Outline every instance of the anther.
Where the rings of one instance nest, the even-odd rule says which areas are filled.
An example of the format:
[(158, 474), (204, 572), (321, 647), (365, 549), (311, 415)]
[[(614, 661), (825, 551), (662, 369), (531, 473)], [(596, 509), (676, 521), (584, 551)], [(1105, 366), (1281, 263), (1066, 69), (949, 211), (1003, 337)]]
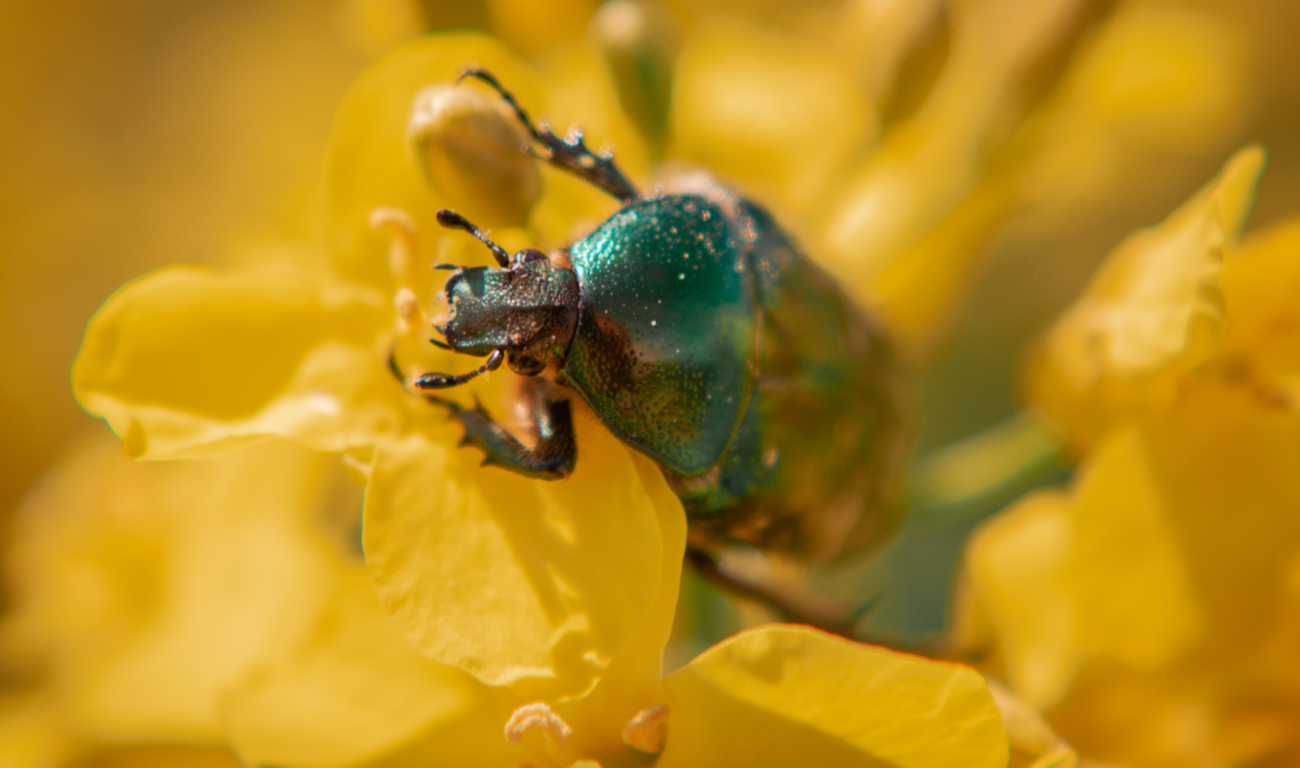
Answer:
[(645, 753), (656, 754), (662, 751), (665, 740), (665, 724), (669, 718), (670, 710), (666, 705), (661, 703), (641, 710), (630, 719), (622, 731), (622, 740), (631, 747)]
[(408, 287), (404, 286), (399, 288), (394, 297), (394, 304), (400, 320), (411, 326), (418, 327), (422, 325), (422, 312), (416, 294)]
[(572, 728), (544, 702), (534, 702), (520, 707), (514, 711), (505, 726), (504, 733), (506, 740), (513, 744), (518, 744), (527, 732), (535, 728), (542, 728), (559, 748), (565, 748), (569, 737), (572, 733)]

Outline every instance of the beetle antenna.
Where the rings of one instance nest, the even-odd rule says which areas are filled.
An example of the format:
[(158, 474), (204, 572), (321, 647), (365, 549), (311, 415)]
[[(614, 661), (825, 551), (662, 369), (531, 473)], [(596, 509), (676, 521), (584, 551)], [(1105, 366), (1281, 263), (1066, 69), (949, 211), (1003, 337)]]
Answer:
[(535, 141), (543, 145), (548, 151), (548, 155), (541, 155), (534, 149), (531, 153), (601, 188), (624, 203), (635, 201), (639, 196), (637, 189), (613, 162), (612, 154), (594, 153), (584, 145), (580, 131), (572, 132), (563, 139), (555, 135), (545, 120), (535, 126), (513, 95), (490, 72), (475, 66), (462, 68), (457, 83), (467, 78), (477, 79), (492, 87), (514, 111), (516, 116)]
[[(439, 209), (436, 215), (438, 223), (444, 227), (452, 229), (461, 229), (471, 234), (487, 246), (492, 252), (500, 267), (505, 268), (509, 266), (510, 261), (509, 254), (500, 246), (494, 242), (478, 228), (462, 216), (448, 209)], [(452, 265), (435, 265), (436, 269)]]
[(505, 353), (501, 348), (493, 351), (484, 364), (478, 368), (465, 374), (455, 375), (436, 373), (423, 374), (412, 382), (414, 387), (421, 390), (438, 389), (445, 389), (461, 385), (487, 372), (497, 370), (505, 358)]

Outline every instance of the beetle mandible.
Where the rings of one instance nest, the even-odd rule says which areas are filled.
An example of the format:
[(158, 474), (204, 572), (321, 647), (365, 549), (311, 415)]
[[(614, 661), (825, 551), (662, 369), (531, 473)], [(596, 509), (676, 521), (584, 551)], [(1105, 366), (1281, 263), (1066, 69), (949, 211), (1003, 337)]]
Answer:
[(892, 498), (905, 450), (904, 391), (895, 354), (886, 335), (841, 289), (834, 279), (806, 256), (764, 208), (702, 176), (691, 177), (654, 195), (642, 195), (608, 156), (589, 152), (578, 132), (558, 138), (544, 121), (535, 126), (510, 92), (485, 70), (467, 67), (460, 75), (487, 83), (505, 100), (533, 140), (524, 150), (595, 185), (619, 199), (623, 207), (584, 238), (549, 255), (529, 248), (510, 255), (464, 217), (439, 210), (438, 223), (470, 233), (491, 249), (499, 268), (437, 265), (454, 271), (439, 296), (450, 307), (437, 346), (488, 360), (475, 371), (459, 375), (426, 373), (411, 383), (422, 392), (458, 386), (506, 362), (523, 380), (522, 392), (535, 440), (529, 448), (508, 433), (480, 406), (467, 408), (430, 394), (426, 397), (449, 408), (488, 463), (541, 480), (565, 478), (578, 460), (570, 404), (575, 393), (617, 438), (656, 461), (689, 515), (689, 546), (698, 554), (738, 541), (812, 562), (862, 550), (892, 529), (897, 519)]

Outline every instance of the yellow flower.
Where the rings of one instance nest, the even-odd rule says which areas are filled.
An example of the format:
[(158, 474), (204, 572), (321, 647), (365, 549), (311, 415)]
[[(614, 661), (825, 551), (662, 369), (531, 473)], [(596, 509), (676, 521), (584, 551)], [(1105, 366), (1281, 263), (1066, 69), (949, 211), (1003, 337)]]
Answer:
[(1218, 283), (1226, 252), (1231, 254), (1250, 207), (1265, 155), (1256, 146), (1236, 154), (1219, 177), (1156, 228), (1133, 234), (1112, 254), (1079, 301), (1053, 326), (1029, 373), (1030, 395), (1049, 420), (1061, 427), (1075, 446), (1084, 448), (1117, 423), (1168, 407), (1177, 397), (1180, 383), (1213, 355), (1224, 323), (1223, 297)]
[[(440, 609), (466, 569), (456, 562), (435, 563), (447, 550), (434, 536), (448, 524), (439, 518), (406, 533), (407, 580), (394, 613), (399, 622), (422, 611), (459, 629), (459, 664), (483, 679), (496, 674), (502, 686), (468, 681), (440, 691), (420, 688), (418, 670), (431, 665), (410, 651), (384, 645), (368, 626), (384, 621), (372, 591), (361, 588), (342, 601), (329, 629), (288, 663), (279, 665), (231, 697), (232, 743), (249, 762), (336, 767), (341, 744), (376, 744), (379, 737), (359, 724), (388, 721), (390, 711), (409, 718), (411, 696), (419, 692), (427, 721), (417, 740), (388, 744), (399, 764), (452, 760), (461, 765), (605, 766), (656, 765), (785, 765), (809, 760), (822, 764), (857, 764), (880, 758), (897, 765), (1004, 765), (1006, 748), (998, 711), (978, 676), (964, 668), (859, 645), (806, 628), (775, 625), (752, 630), (710, 649), (680, 670), (662, 678), (661, 665), (675, 606), (686, 530), (678, 506), (654, 466), (638, 458), (636, 472), (656, 500), (650, 533), (661, 543), (653, 564), (652, 602), (642, 616), (610, 604), (602, 607), (625, 615), (633, 630), (593, 689), (578, 696), (555, 696), (553, 682), (524, 676), (539, 647), (491, 633), (504, 631), (502, 622), (476, 617), (467, 621)], [(594, 592), (559, 580), (579, 572), (577, 559), (552, 561), (551, 570), (572, 565), (570, 573), (531, 575), (552, 584), (550, 609)], [(480, 549), (493, 543), (473, 534), (472, 505), (448, 511), (471, 516), (468, 524), (452, 530), (467, 556), (492, 556)], [(488, 585), (477, 594), (504, 612), (537, 610), (516, 600), (519, 589), (505, 594)], [(556, 519), (547, 518), (533, 525), (539, 548), (567, 547)], [(627, 453), (609, 445), (616, 465), (630, 463)], [(507, 646), (518, 662), (513, 669), (499, 664)], [(380, 519), (375, 537), (393, 538)], [(378, 714), (370, 710), (372, 697), (384, 701)], [(427, 630), (418, 639), (449, 638)], [(293, 704), (300, 701), (318, 702), (309, 710)], [(606, 555), (627, 558), (627, 549)]]
[(1032, 494), (984, 526), (967, 546), (965, 644), (990, 651), (989, 660), (1027, 699), (1045, 708), (1060, 732), (1088, 755), (1135, 765), (1240, 765), (1280, 760), (1300, 749), (1300, 714), (1292, 704), (1300, 690), (1283, 657), (1295, 648), (1295, 565), (1300, 545), (1300, 413), (1295, 386), (1300, 360), (1300, 228), (1289, 221), (1236, 242), (1263, 155), (1250, 148), (1230, 160), (1222, 175), (1159, 226), (1124, 241), (1048, 337), (1032, 371), (1034, 392), (1047, 415), (1060, 421), (1086, 454), (1071, 490)]
[(7, 74), (0, 85), (7, 117), (0, 126), (0, 146), (7, 148), (0, 184), (0, 287), (0, 329), (12, 373), (0, 381), (0, 421), (7, 435), (0, 446), (0, 518), (5, 519), (24, 491), (85, 423), (83, 410), (68, 396), (67, 373), (89, 317), (111, 291), (131, 277), (173, 261), (216, 262), (248, 240), (301, 236), (309, 197), (305, 185), (317, 177), (330, 110), (365, 60), (339, 41), (332, 19), (335, 2), (141, 6), (139, 14), (63, 1), (16, 0), (6, 6), (0, 66)]
[(22, 708), (2, 719), (26, 722), (24, 738), (44, 740), (21, 765), (59, 764), (38, 761), (39, 752), (67, 757), (110, 750), (115, 744), (221, 744), (224, 732), (219, 703), (224, 691), (264, 660), (269, 649), (307, 636), (329, 599), (339, 560), (360, 555), (333, 519), (353, 517), (360, 497), (337, 463), (282, 443), (263, 446), (217, 463), (138, 464), (123, 459), (115, 441), (96, 436), (77, 444), (25, 505), (6, 561), (9, 591), (15, 601), (0, 633), (0, 664), (8, 679), (39, 683)]
[[(20, 708), (0, 711), (0, 733), (21, 735), (0, 748), (16, 767), (40, 765), (43, 757), (95, 756), (106, 761), (147, 760), (147, 744), (177, 764), (226, 761), (218, 746), (226, 742), (246, 764), (331, 768), (362, 765), (592, 765), (785, 765), (810, 759), (821, 764), (864, 764), (876, 759), (900, 766), (1002, 766), (1007, 752), (998, 709), (974, 671), (853, 643), (802, 627), (768, 626), (731, 638), (665, 678), (659, 670), (674, 611), (685, 533), (679, 507), (655, 469), (642, 460), (636, 470), (657, 502), (651, 531), (665, 542), (656, 555), (652, 602), (644, 616), (628, 617), (636, 628), (595, 690), (575, 698), (538, 697), (524, 685), (495, 686), (423, 657), (389, 618), (354, 545), (358, 494), (338, 463), (278, 441), (216, 461), (141, 464), (122, 459), (112, 444), (95, 437), (71, 455), (25, 510), (12, 558), (11, 584), (18, 608), (0, 635), (0, 662), (7, 673), (22, 672), (35, 686)], [(441, 583), (430, 579), (411, 586), (416, 602), (438, 599)], [(432, 553), (423, 541), (413, 542), (415, 557)]]

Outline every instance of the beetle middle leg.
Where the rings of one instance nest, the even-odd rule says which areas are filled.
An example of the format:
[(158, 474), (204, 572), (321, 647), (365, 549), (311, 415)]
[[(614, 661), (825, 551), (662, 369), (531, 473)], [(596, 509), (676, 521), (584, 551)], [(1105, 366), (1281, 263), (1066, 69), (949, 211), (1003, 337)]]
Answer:
[(806, 624), (843, 637), (853, 637), (853, 626), (856, 617), (844, 605), (833, 599), (771, 580), (753, 580), (731, 572), (723, 566), (713, 549), (688, 540), (685, 559), (701, 577), (739, 597), (763, 604), (776, 612), (786, 622)]
[(624, 203), (632, 202), (639, 197), (637, 189), (614, 163), (612, 157), (594, 153), (586, 147), (580, 131), (571, 130), (565, 138), (557, 137), (544, 120), (535, 126), (528, 115), (510, 92), (488, 71), (474, 67), (467, 67), (461, 70), (460, 79), (470, 77), (480, 80), (493, 88), (511, 107), (519, 120), (535, 141), (546, 147), (547, 154), (537, 154), (540, 158), (601, 188)]

